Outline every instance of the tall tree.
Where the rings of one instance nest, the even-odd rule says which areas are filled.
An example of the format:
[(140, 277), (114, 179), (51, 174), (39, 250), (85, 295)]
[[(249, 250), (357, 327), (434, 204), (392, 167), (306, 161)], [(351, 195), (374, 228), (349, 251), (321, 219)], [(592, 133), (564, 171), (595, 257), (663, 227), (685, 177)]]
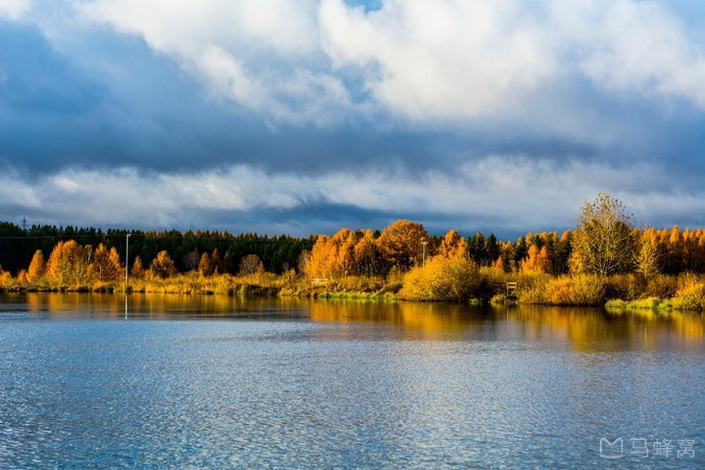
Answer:
[(214, 267), (210, 255), (205, 251), (201, 256), (198, 266), (198, 271), (201, 276), (209, 276), (213, 273)]
[(646, 277), (648, 277), (660, 273), (660, 257), (657, 242), (652, 233), (645, 232), (642, 237), (641, 247), (638, 254), (636, 262), (636, 271)]
[(92, 258), (92, 249), (91, 245), (81, 246), (75, 240), (59, 241), (51, 252), (47, 265), (47, 278), (56, 285), (61, 286), (69, 284), (84, 284), (89, 281), (90, 273), (90, 266)]
[(468, 249), (470, 257), (478, 266), (483, 266), (487, 256), (486, 247), (486, 241), (484, 236), (480, 230), (475, 235), (468, 238)]
[(175, 265), (173, 261), (166, 250), (164, 250), (159, 252), (150, 265), (150, 269), (153, 275), (162, 279), (174, 276), (177, 271)]
[(548, 249), (545, 245), (539, 250), (536, 244), (532, 244), (529, 250), (528, 257), (521, 262), (520, 267), (520, 271), (523, 273), (552, 273), (552, 268), (551, 261), (549, 255)]
[(381, 256), (388, 268), (396, 268), (404, 272), (414, 266), (421, 265), (424, 252), (427, 257), (431, 255), (429, 247), (422, 243), (428, 243), (428, 235), (422, 224), (403, 219), (396, 221), (385, 229), (377, 240), (378, 248)]
[(27, 280), (31, 285), (37, 282), (44, 276), (46, 272), (46, 265), (43, 253), (41, 250), (36, 250), (29, 265), (27, 275)]
[(243, 257), (240, 263), (240, 274), (247, 276), (262, 273), (266, 270), (261, 260), (256, 254), (250, 254), (244, 257)]
[(122, 273), (123, 269), (119, 259), (119, 255), (115, 247), (111, 247), (109, 251), (104, 244), (100, 243), (94, 253), (92, 267), (93, 272), (100, 282), (112, 282), (117, 281)]
[(134, 261), (132, 267), (130, 271), (130, 276), (137, 279), (144, 279), (146, 273), (143, 264), (141, 257), (137, 256)]
[(623, 204), (619, 201), (604, 193), (600, 193), (595, 201), (584, 203), (573, 238), (573, 248), (570, 260), (571, 271), (607, 275), (630, 272), (635, 268), (638, 243), (632, 234), (633, 224), (631, 216), (626, 213)]
[(468, 257), (468, 245), (464, 238), (460, 236), (456, 230), (450, 230), (443, 238), (439, 247), (438, 252), (439, 255), (447, 258), (454, 258), (459, 259)]

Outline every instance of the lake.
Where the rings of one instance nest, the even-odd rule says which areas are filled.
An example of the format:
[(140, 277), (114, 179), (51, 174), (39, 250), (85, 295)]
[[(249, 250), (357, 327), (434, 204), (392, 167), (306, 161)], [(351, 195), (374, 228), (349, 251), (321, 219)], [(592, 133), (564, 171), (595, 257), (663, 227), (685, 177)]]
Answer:
[(389, 468), (705, 468), (705, 319), (699, 314), (618, 314), (595, 309), (525, 307), (480, 308), (460, 305), (285, 299), (242, 299), (223, 296), (129, 295), (62, 294), (0, 295), (0, 468)]

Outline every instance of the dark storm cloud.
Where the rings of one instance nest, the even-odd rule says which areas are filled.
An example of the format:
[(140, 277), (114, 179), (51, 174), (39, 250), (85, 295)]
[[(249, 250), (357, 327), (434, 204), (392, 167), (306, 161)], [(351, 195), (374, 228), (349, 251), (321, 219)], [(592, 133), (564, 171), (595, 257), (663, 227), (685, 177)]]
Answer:
[[(703, 11), (695, 5), (670, 8), (669, 3), (611, 2), (574, 9), (539, 1), (500, 12), (491, 2), (461, 3), (445, 1), (422, 3), (357, 2), (326, 1), (284, 2), (276, 13), (252, 2), (208, 0), (192, 12), (149, 14), (152, 1), (96, 0), (60, 8), (39, 3), (13, 20), (0, 20), (0, 218), (16, 220), (26, 214), (44, 222), (191, 228), (216, 226), (233, 230), (304, 234), (335, 231), (342, 226), (380, 229), (396, 218), (418, 219), (437, 235), (454, 227), (470, 234), (478, 229), (506, 235), (571, 227), (580, 202), (603, 190), (621, 196), (651, 224), (697, 224), (705, 204), (705, 95), (699, 87), (705, 39), (698, 31)], [(492, 19), (482, 28), (475, 28), (476, 11)], [(418, 21), (425, 11), (438, 21)], [(238, 24), (222, 21), (226, 11)]]

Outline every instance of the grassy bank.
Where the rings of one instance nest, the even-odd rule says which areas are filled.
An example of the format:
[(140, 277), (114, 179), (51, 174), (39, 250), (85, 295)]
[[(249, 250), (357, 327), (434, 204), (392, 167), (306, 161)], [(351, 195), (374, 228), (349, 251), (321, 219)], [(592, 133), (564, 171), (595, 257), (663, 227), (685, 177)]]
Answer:
[[(646, 277), (635, 274), (614, 276), (576, 275), (553, 276), (545, 274), (526, 274), (507, 273), (495, 268), (475, 268), (471, 265), (450, 261), (444, 264), (428, 263), (426, 267), (415, 269), (404, 275), (391, 275), (386, 278), (349, 276), (337, 279), (311, 279), (304, 276), (282, 275), (264, 273), (247, 276), (219, 275), (201, 276), (196, 273), (180, 274), (164, 279), (131, 279), (126, 290), (138, 293), (149, 293), (240, 296), (245, 297), (271, 297), (275, 296), (340, 299), (437, 301), (483, 304), (531, 304), (538, 305), (607, 307), (611, 309), (668, 311), (672, 310), (705, 311), (705, 276), (689, 274), (677, 276), (657, 275)], [(62, 285), (53, 285), (44, 281), (29, 283), (7, 278), (0, 289), (6, 291), (125, 292), (125, 286), (123, 282)], [(516, 292), (507, 294), (506, 282), (517, 282)]]
[[(320, 281), (298, 276), (277, 275), (269, 273), (264, 273), (247, 276), (219, 275), (209, 276), (201, 276), (196, 273), (187, 273), (163, 279), (158, 278), (148, 279), (130, 279), (127, 288), (127, 292), (193, 295), (224, 295), (248, 297), (267, 297), (278, 296), (324, 298), (379, 300), (396, 300), (396, 294), (401, 287), (401, 283), (394, 279), (386, 280), (380, 277), (349, 277), (340, 279)], [(43, 280), (35, 283), (21, 282), (17, 280), (11, 280), (0, 286), (0, 292), (83, 292), (106, 293), (123, 293), (126, 289), (124, 282), (117, 282), (84, 284), (78, 283), (62, 285), (51, 284)]]
[(649, 309), (659, 311), (676, 310), (705, 311), (705, 277), (701, 275), (685, 274), (678, 276), (657, 275), (646, 277), (635, 274), (611, 276), (579, 275), (554, 277), (543, 275), (521, 281), (517, 296), (519, 303), (530, 304), (577, 306), (605, 306), (611, 309)]

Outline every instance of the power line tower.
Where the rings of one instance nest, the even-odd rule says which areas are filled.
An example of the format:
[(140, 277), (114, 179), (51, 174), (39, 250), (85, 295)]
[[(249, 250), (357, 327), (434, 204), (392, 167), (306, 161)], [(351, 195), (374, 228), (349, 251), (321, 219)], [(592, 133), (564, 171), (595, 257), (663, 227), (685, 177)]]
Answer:
[(27, 233), (27, 222), (26, 217), (23, 217), (22, 222), (22, 226), (23, 232)]

